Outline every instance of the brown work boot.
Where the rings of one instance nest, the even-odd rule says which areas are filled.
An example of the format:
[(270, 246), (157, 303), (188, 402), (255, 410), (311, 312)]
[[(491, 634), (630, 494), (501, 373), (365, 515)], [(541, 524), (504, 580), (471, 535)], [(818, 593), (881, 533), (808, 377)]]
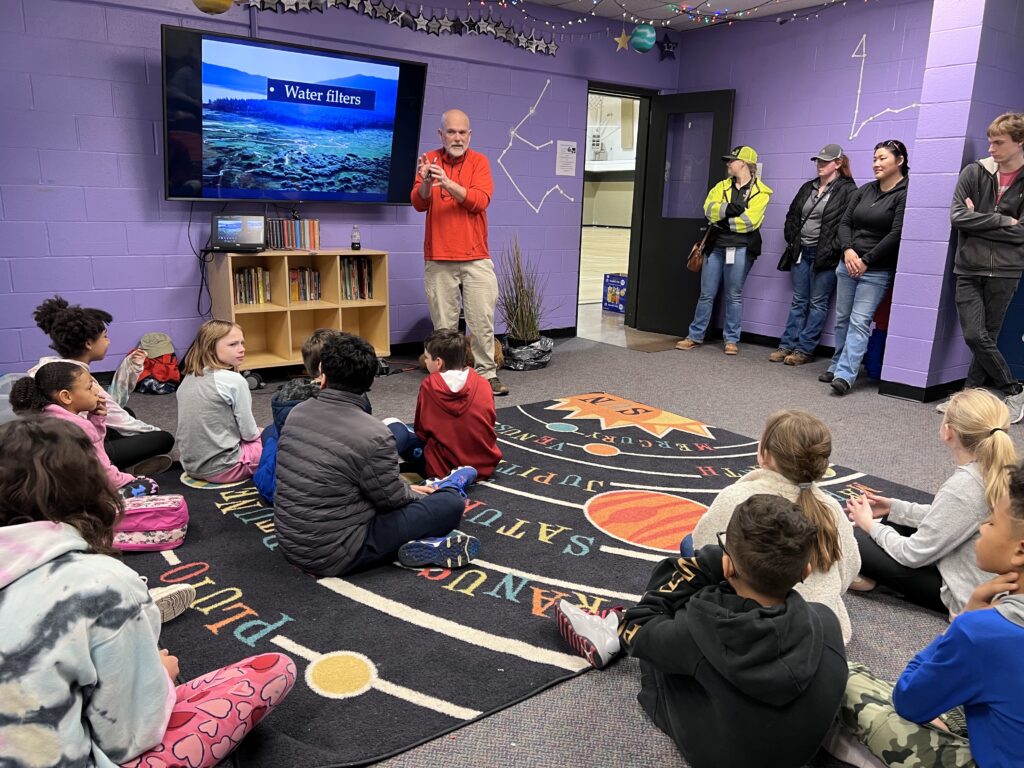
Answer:
[(769, 355), (769, 362), (782, 362), (789, 356), (792, 354), (792, 350), (780, 348)]
[(682, 350), (687, 350), (695, 348), (701, 346), (702, 342), (696, 341), (688, 337), (676, 343), (675, 348)]
[(494, 396), (504, 396), (509, 394), (509, 388), (505, 385), (496, 377), (489, 379), (490, 388)]
[(801, 351), (795, 351), (785, 357), (784, 361), (785, 365), (796, 366), (801, 365), (810, 361), (814, 358)]
[(724, 346), (724, 354), (729, 355), (738, 355), (738, 349), (737, 344), (733, 343), (726, 343)]

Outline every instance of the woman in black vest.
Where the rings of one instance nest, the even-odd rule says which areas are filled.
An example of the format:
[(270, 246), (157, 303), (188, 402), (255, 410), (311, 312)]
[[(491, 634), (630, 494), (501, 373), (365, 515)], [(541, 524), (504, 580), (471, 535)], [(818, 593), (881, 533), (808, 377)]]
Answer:
[(784, 231), (787, 246), (778, 265), (779, 271), (791, 271), (793, 297), (786, 325), (778, 349), (768, 357), (771, 362), (783, 361), (788, 365), (800, 365), (811, 360), (819, 342), (836, 282), (836, 268), (841, 257), (839, 246), (838, 227), (851, 195), (857, 189), (851, 173), (849, 159), (838, 144), (828, 144), (811, 159), (817, 163), (817, 177), (801, 186), (790, 206), (785, 220)]

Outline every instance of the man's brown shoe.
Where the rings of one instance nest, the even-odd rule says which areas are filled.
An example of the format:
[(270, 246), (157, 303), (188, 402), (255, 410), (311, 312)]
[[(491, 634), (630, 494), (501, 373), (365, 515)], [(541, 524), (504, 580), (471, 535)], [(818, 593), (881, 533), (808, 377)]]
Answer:
[(785, 365), (796, 366), (809, 362), (814, 358), (800, 351), (795, 351), (785, 357), (784, 361)]
[(737, 344), (733, 343), (726, 343), (724, 346), (724, 353), (727, 355), (738, 355), (738, 349)]
[(699, 342), (689, 338), (686, 338), (676, 343), (675, 348), (682, 350), (687, 350), (695, 348), (701, 346), (702, 342)]
[(769, 355), (769, 362), (781, 362), (788, 358), (793, 352), (787, 349), (780, 348)]
[(494, 377), (489, 380), (490, 387), (494, 396), (501, 396), (508, 395), (510, 390), (506, 385), (502, 384), (498, 378)]

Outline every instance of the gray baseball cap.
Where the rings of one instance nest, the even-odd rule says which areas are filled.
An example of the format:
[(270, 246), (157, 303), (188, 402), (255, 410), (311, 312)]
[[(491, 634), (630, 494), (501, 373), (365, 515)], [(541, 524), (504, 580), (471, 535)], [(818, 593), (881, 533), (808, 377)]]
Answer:
[(814, 156), (811, 159), (816, 161), (819, 160), (828, 162), (840, 159), (844, 154), (843, 148), (836, 144), (829, 144), (825, 146)]

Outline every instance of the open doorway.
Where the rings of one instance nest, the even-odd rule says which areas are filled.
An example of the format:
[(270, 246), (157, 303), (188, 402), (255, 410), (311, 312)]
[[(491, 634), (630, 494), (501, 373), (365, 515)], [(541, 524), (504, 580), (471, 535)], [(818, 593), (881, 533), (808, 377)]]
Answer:
[[(577, 335), (597, 340), (607, 340), (609, 334), (622, 333), (628, 284), (629, 258), (637, 161), (637, 145), (642, 96), (590, 87), (588, 101), (584, 178), (584, 196), (579, 277)], [(606, 282), (606, 275), (622, 275)], [(617, 306), (621, 311), (610, 311), (611, 306)]]

